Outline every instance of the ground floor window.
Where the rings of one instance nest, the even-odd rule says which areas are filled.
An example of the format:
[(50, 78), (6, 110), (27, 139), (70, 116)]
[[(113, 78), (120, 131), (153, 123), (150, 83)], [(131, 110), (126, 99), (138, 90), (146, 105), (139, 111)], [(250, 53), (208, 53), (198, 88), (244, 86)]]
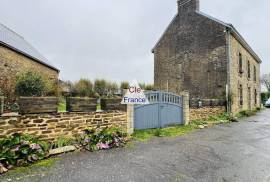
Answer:
[(241, 85), (239, 85), (239, 105), (242, 106), (243, 106), (243, 86)]
[(257, 105), (257, 89), (255, 89), (254, 93), (254, 97), (255, 105)]

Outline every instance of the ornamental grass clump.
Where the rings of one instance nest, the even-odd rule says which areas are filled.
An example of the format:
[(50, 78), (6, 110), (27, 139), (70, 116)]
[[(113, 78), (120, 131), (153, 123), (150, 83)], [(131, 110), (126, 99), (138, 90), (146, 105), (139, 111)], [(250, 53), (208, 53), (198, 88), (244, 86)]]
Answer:
[(89, 128), (85, 130), (84, 130), (83, 134), (77, 137), (77, 139), (81, 146), (85, 149), (89, 151), (103, 150), (106, 149), (119, 147), (123, 147), (127, 141), (127, 133), (122, 130), (121, 128), (117, 127), (108, 127), (106, 128)]
[(24, 135), (16, 133), (11, 136), (5, 138), (0, 140), (0, 173), (3, 173), (12, 168), (15, 166), (25, 166), (31, 163), (33, 163), (39, 160), (41, 160), (47, 157), (49, 149), (49, 144), (29, 135)]

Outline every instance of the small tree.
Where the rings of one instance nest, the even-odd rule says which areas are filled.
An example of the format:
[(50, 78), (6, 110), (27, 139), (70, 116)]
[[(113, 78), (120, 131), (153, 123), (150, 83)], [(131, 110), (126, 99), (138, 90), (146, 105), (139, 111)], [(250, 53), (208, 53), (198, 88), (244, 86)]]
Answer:
[(87, 97), (93, 96), (93, 86), (92, 82), (88, 79), (83, 79), (83, 78), (81, 79), (77, 82), (74, 84), (74, 90), (76, 94), (76, 95), (84, 97), (88, 96)]
[(141, 89), (145, 90), (146, 84), (144, 83), (139, 83), (139, 85)]
[(145, 90), (153, 90), (154, 89), (154, 85), (150, 84), (148, 84), (145, 86)]
[(96, 79), (94, 83), (94, 91), (101, 96), (106, 95), (107, 91), (106, 87), (107, 85), (107, 84), (106, 80), (102, 79)]
[(127, 81), (123, 81), (124, 82), (121, 82), (120, 87), (123, 91), (123, 89), (128, 89), (129, 87), (129, 83)]
[(118, 88), (119, 88), (117, 83), (113, 82), (107, 82), (106, 87), (107, 91), (107, 95), (109, 96), (113, 96), (118, 90)]
[(267, 89), (269, 93), (270, 91), (270, 74), (264, 74), (263, 76), (262, 74), (261, 82)]
[(18, 78), (15, 89), (15, 93), (19, 96), (41, 96), (45, 94), (47, 90), (46, 85), (46, 83), (40, 75), (36, 73), (32, 72), (25, 72), (27, 73), (23, 74)]

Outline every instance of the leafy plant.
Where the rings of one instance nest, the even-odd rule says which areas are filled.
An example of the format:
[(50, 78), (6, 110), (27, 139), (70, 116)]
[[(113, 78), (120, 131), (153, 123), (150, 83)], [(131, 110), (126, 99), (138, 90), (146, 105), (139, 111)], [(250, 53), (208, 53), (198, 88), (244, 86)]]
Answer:
[(265, 104), (265, 103), (270, 97), (270, 92), (265, 92), (261, 93), (261, 99), (263, 104)]
[(49, 144), (29, 135), (24, 135), (16, 133), (11, 136), (7, 137), (4, 139), (0, 140), (0, 171), (4, 172), (13, 167), (14, 166), (23, 166), (45, 158), (47, 156), (49, 148)]
[(256, 115), (257, 110), (245, 110), (241, 111), (237, 114), (236, 115), (237, 118), (248, 117)]
[(74, 84), (74, 89), (77, 96), (85, 97), (89, 97), (93, 95), (93, 85), (91, 81), (87, 79), (83, 79), (83, 78), (81, 79), (77, 82)]
[(53, 143), (51, 147), (54, 149), (57, 148), (68, 146), (73, 145), (75, 143), (75, 139), (74, 138), (61, 136), (62, 137), (56, 138), (58, 139), (54, 142)]
[(6, 102), (4, 105), (4, 111), (18, 112), (19, 110), (19, 105), (15, 102)]
[(36, 73), (30, 72), (26, 72), (26, 73), (21, 75), (18, 79), (15, 89), (16, 94), (20, 96), (41, 96), (45, 94), (47, 90), (46, 85), (46, 83), (40, 75)]
[(103, 79), (97, 79), (96, 81), (95, 79), (94, 87), (94, 91), (100, 95), (98, 96), (101, 96), (106, 95), (108, 90), (107, 90), (106, 86), (107, 88), (107, 81)]
[(105, 128), (91, 128), (84, 130), (83, 134), (77, 137), (77, 141), (81, 144), (83, 148), (87, 150), (92, 151), (107, 149), (111, 148), (124, 146), (127, 140), (127, 133), (122, 130), (121, 128), (117, 127), (109, 127)]
[(120, 87), (123, 91), (123, 89), (128, 89), (129, 87), (129, 83), (126, 81), (122, 82), (121, 81)]

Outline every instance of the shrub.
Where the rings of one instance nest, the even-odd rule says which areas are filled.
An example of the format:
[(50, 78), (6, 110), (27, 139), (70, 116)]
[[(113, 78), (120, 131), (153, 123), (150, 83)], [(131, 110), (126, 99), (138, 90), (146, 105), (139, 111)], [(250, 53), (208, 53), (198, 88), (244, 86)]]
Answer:
[(47, 90), (46, 85), (46, 83), (39, 74), (31, 72), (26, 72), (26, 73), (21, 75), (18, 79), (15, 90), (16, 94), (20, 96), (41, 96), (45, 94)]
[(94, 91), (100, 95), (98, 96), (102, 96), (107, 94), (107, 87), (106, 89), (107, 85), (107, 81), (103, 79), (97, 79), (96, 81), (95, 79), (94, 87)]
[(19, 105), (14, 101), (12, 102), (6, 102), (4, 105), (4, 111), (7, 112), (19, 112)]
[(261, 99), (263, 104), (265, 104), (265, 103), (268, 99), (269, 97), (270, 99), (270, 92), (265, 92), (261, 93)]
[(107, 96), (111, 97), (114, 96), (115, 92), (116, 94), (119, 88), (117, 83), (113, 82), (107, 82), (106, 86), (107, 90)]
[(129, 87), (129, 83), (125, 81), (123, 83), (122, 81), (120, 87), (123, 91), (123, 89), (128, 89)]
[(74, 89), (77, 96), (86, 97), (86, 96), (88, 97), (93, 96), (93, 85), (91, 81), (87, 79), (80, 79), (79, 81), (74, 84)]
[(76, 143), (74, 138), (61, 136), (54, 142), (53, 141), (51, 148), (53, 149), (63, 147), (72, 145)]
[(84, 130), (83, 134), (77, 137), (77, 141), (81, 144), (84, 149), (91, 151), (106, 149), (123, 146), (126, 143), (127, 139), (127, 133), (118, 127), (108, 127), (106, 128), (99, 128), (95, 129), (91, 128)]
[(256, 115), (256, 111), (258, 110), (251, 110), (253, 111), (249, 110), (242, 110), (244, 111), (240, 111), (236, 116), (238, 118), (244, 117), (248, 117)]
[(43, 159), (47, 156), (49, 148), (49, 144), (45, 142), (43, 142), (36, 138), (32, 136), (19, 134), (16, 133), (11, 136), (4, 139), (0, 140), (0, 171), (4, 172), (8, 169), (13, 167), (14, 166), (18, 166), (27, 165), (28, 163), (32, 163), (39, 160)]

